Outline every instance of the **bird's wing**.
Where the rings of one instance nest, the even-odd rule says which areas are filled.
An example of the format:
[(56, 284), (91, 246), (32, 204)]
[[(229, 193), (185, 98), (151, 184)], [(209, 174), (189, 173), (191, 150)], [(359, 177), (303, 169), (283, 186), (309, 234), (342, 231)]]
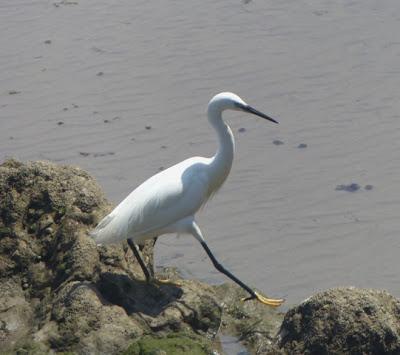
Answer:
[(149, 236), (154, 236), (160, 231), (180, 220), (195, 213), (208, 198), (209, 180), (205, 163), (199, 158), (191, 158), (159, 173), (148, 179), (128, 195), (109, 215), (105, 217), (91, 233), (97, 243), (116, 243), (131, 237), (138, 241)]
[(139, 236), (165, 227), (183, 218), (194, 214), (201, 206), (207, 198), (208, 184), (208, 176), (204, 168), (204, 164), (197, 164), (186, 165), (188, 164), (179, 164), (156, 175), (145, 182), (135, 190), (127, 198), (126, 204), (122, 210), (129, 210), (128, 233)]

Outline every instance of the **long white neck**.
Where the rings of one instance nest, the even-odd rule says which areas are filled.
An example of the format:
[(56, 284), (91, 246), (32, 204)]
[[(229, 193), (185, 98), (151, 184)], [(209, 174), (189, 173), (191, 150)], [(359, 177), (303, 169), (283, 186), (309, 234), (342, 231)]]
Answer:
[(216, 131), (218, 136), (219, 146), (216, 154), (212, 157), (210, 165), (210, 170), (212, 177), (211, 179), (212, 183), (210, 187), (210, 194), (216, 191), (223, 183), (226, 179), (231, 169), (233, 161), (235, 147), (234, 138), (231, 129), (222, 119), (222, 111), (219, 107), (209, 106), (208, 111), (208, 119), (210, 123)]

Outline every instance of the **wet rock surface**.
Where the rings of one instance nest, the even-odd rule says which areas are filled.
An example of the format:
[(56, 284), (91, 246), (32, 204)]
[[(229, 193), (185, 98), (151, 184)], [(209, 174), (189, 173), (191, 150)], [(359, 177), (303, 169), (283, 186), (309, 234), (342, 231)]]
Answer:
[(287, 312), (280, 330), (278, 346), (281, 353), (288, 354), (400, 354), (400, 302), (385, 291), (350, 288), (338, 288), (319, 293), (310, 298)]
[(224, 284), (216, 287), (220, 299), (223, 299), (222, 308), (223, 310), (222, 315), (220, 331), (226, 334), (232, 334), (249, 350), (251, 354), (266, 354), (274, 350), (273, 345), (275, 338), (283, 319), (284, 314), (273, 308), (266, 306), (254, 301), (242, 302), (241, 299), (248, 296), (243, 290), (231, 284)]
[[(139, 348), (159, 347), (164, 338), (171, 348), (176, 342), (204, 354), (209, 353), (214, 346), (217, 333), (225, 327), (223, 319), (229, 319), (230, 325), (234, 317), (224, 310), (233, 299), (234, 290), (240, 293), (235, 286), (229, 286), (225, 289), (209, 286), (193, 280), (179, 280), (179, 286), (172, 284), (147, 284), (140, 268), (125, 243), (107, 246), (97, 246), (87, 234), (111, 208), (95, 180), (79, 168), (57, 165), (47, 162), (31, 162), (24, 164), (14, 160), (8, 160), (0, 166), (0, 347), (4, 353), (16, 353), (45, 354), (51, 352), (70, 352), (80, 354), (118, 354), (125, 350), (133, 354)], [(149, 267), (153, 267), (153, 243), (149, 242), (142, 250), (142, 254)], [(178, 274), (169, 271), (170, 279), (178, 279)], [(229, 302), (224, 301), (228, 296)]]

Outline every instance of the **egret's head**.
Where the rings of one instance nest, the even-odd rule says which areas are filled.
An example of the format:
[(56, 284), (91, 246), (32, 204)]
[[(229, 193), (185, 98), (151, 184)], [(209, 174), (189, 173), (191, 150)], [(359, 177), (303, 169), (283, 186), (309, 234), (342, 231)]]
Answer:
[(227, 109), (239, 111), (242, 111), (253, 114), (273, 122), (278, 123), (277, 121), (261, 112), (255, 109), (242, 100), (239, 96), (233, 93), (229, 92), (223, 92), (214, 96), (210, 101), (208, 105), (209, 110), (222, 112), (222, 111)]

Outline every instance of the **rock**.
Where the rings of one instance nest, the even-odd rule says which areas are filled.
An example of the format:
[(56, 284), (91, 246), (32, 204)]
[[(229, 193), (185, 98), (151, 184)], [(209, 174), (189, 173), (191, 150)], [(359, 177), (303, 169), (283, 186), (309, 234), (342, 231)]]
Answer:
[[(32, 162), (24, 164), (14, 160), (8, 160), (0, 166), (0, 347), (2, 351), (39, 348), (42, 354), (47, 350), (72, 349), (79, 351), (103, 351), (110, 354), (123, 350), (134, 334), (140, 334), (141, 330), (134, 319), (129, 318), (122, 307), (107, 303), (96, 288), (103, 273), (123, 272), (132, 276), (137, 275), (139, 267), (131, 256), (126, 255), (127, 247), (122, 245), (98, 248), (87, 233), (111, 209), (96, 181), (80, 168), (60, 166), (47, 162)], [(113, 253), (120, 262), (111, 267), (102, 262), (103, 254)], [(152, 264), (152, 244), (142, 250), (146, 261)], [(74, 289), (67, 296), (64, 292)]]
[(139, 322), (127, 315), (123, 308), (106, 302), (94, 285), (90, 283), (76, 281), (69, 283), (59, 291), (53, 302), (51, 317), (58, 325), (58, 333), (47, 336), (51, 348), (61, 351), (73, 351), (90, 354), (94, 353), (107, 354), (113, 354), (121, 351), (121, 345), (125, 344), (130, 340), (143, 334), (142, 328)]
[[(0, 291), (0, 345), (6, 344), (8, 348), (15, 348), (19, 346), (20, 341), (26, 337), (30, 333), (33, 322), (33, 313), (29, 303), (25, 300), (24, 292), (18, 279), (11, 278), (11, 279), (2, 280)], [(8, 349), (6, 347), (0, 346), (4, 350)]]
[(289, 310), (286, 314), (279, 333), (278, 346), (280, 352), (286, 354), (400, 354), (400, 301), (396, 299), (385, 291), (350, 288), (336, 288), (314, 295), (296, 307)]
[(177, 355), (184, 355), (188, 354), (193, 355), (200, 355), (211, 354), (211, 348), (206, 341), (198, 336), (191, 334), (180, 333), (176, 334), (171, 334), (164, 337), (150, 336), (146, 336), (134, 343), (121, 354), (124, 355), (166, 355), (170, 354)]

